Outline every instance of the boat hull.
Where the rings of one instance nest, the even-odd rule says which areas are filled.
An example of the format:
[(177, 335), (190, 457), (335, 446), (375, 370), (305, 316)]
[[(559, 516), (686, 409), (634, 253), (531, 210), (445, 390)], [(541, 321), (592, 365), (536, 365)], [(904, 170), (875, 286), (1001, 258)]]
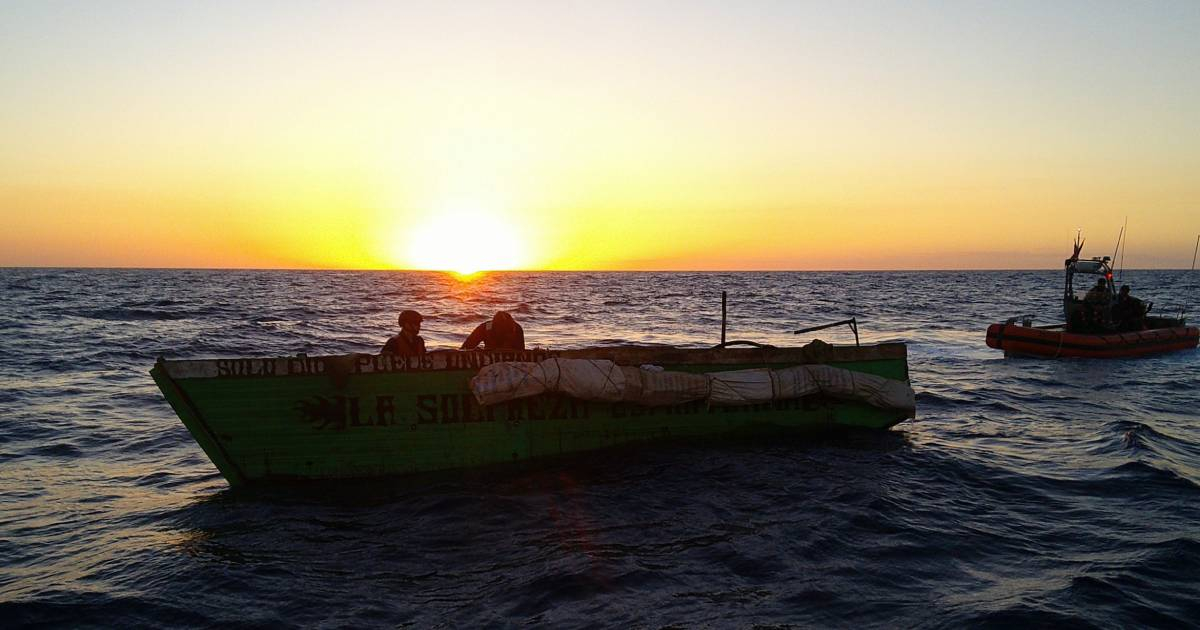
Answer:
[(1083, 334), (1010, 324), (998, 324), (988, 326), (986, 342), (989, 347), (1005, 350), (1005, 354), (1054, 358), (1127, 358), (1196, 348), (1200, 337), (1200, 328), (1181, 326), (1120, 333), (1100, 334)]
[(369, 477), (406, 474), (517, 462), (658, 439), (718, 435), (765, 428), (794, 429), (840, 426), (885, 429), (905, 419), (912, 412), (871, 407), (862, 402), (837, 400), (819, 396), (738, 407), (708, 407), (703, 400), (669, 407), (643, 407), (624, 402), (588, 402), (556, 394), (546, 394), (480, 408), (469, 388), (469, 381), (484, 365), (505, 361), (538, 361), (553, 357), (607, 359), (622, 365), (657, 364), (669, 370), (702, 372), (821, 363), (907, 382), (906, 348), (900, 343), (856, 348), (831, 347), (694, 350), (631, 347), (569, 351), (477, 352), (444, 351), (417, 357), (362, 355), (158, 362), (151, 373), (166, 398), (202, 448), (231, 485), (271, 482)]

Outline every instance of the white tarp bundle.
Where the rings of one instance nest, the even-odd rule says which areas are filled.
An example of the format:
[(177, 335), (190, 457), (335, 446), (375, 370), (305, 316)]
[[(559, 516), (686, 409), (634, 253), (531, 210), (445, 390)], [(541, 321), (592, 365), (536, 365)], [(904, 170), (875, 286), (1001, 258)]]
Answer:
[(823, 365), (802, 365), (789, 368), (771, 371), (772, 375), (773, 394), (776, 399), (787, 399), (798, 398), (824, 391), (815, 378), (810, 368), (832, 369), (844, 372), (850, 371)]
[(484, 367), (470, 382), (471, 390), (482, 406), (549, 392), (558, 392), (584, 400), (607, 402), (626, 401), (648, 406), (664, 406), (705, 399), (712, 405), (746, 405), (801, 397), (817, 393), (863, 401), (876, 407), (915, 410), (915, 395), (909, 383), (825, 365), (803, 365), (777, 370), (763, 368), (700, 374), (655, 370), (653, 366), (633, 367), (619, 366), (608, 360), (570, 359), (551, 358), (538, 363), (522, 362), (495, 363)]
[(915, 410), (915, 392), (908, 383), (870, 374), (823, 365), (802, 365), (773, 371), (776, 398), (781, 399), (801, 397), (819, 392), (839, 398), (860, 400), (876, 407)]
[(470, 382), (471, 389), (480, 404), (487, 405), (536, 395), (549, 391), (562, 393), (585, 400), (614, 402), (622, 400), (625, 389), (625, 373), (621, 367), (608, 360), (575, 360), (551, 358), (540, 362), (502, 362), (485, 366)]
[(708, 398), (710, 404), (730, 406), (761, 403), (773, 400), (772, 371), (766, 368), (708, 373), (710, 384), (710, 394)]
[(552, 359), (541, 362), (504, 362), (491, 364), (482, 369), (470, 382), (471, 389), (480, 405), (489, 405), (510, 400), (538, 395), (548, 390), (548, 384), (557, 383), (559, 379), (557, 360)]
[(641, 368), (631, 367), (623, 367), (626, 385), (623, 400), (646, 406), (669, 406), (706, 398), (709, 393), (709, 382), (706, 375), (671, 371), (664, 371), (656, 366), (642, 366)]
[(609, 360), (585, 360), (549, 359), (541, 363), (552, 361), (557, 362), (560, 375), (558, 383), (551, 389), (579, 399), (607, 402), (614, 402), (622, 400), (626, 387), (625, 373), (621, 367)]

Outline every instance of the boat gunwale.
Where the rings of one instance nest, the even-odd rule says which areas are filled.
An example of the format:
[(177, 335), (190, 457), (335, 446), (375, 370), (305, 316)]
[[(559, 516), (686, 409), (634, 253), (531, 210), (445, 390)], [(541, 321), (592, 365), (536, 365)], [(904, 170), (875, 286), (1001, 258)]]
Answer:
[(173, 379), (311, 376), (325, 374), (418, 373), (477, 369), (493, 363), (520, 361), (539, 361), (551, 358), (610, 360), (620, 365), (641, 365), (645, 364), (686, 365), (755, 366), (836, 363), (882, 360), (900, 360), (905, 362), (907, 379), (907, 345), (900, 341), (857, 346), (830, 345), (822, 342), (793, 347), (713, 348), (688, 348), (631, 345), (566, 349), (535, 348), (519, 351), (460, 350), (453, 349), (435, 350), (422, 355), (387, 355), (364, 353), (311, 356), (303, 354), (281, 357), (258, 357), (183, 359), (160, 358), (158, 364)]

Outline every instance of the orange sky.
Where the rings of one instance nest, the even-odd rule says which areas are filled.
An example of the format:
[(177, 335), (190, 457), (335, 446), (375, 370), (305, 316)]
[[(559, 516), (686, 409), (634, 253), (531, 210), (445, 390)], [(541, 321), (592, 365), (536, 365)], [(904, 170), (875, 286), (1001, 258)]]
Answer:
[(1188, 267), (1200, 221), (1200, 13), (1194, 4), (1115, 5), (1018, 3), (983, 7), (948, 4), (806, 6), (643, 3), (586, 6), (512, 3), (444, 9), (370, 5), (318, 5), (4, 4), (0, 17), (0, 265), (345, 268), (778, 269), (1055, 268), (1081, 227), (1094, 255), (1110, 252), (1122, 222), (1129, 217), (1128, 267)]

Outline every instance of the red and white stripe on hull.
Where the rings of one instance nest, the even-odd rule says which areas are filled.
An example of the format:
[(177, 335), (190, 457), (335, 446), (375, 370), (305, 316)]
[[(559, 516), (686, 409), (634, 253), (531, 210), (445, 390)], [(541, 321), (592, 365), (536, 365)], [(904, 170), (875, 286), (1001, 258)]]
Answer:
[(1131, 357), (1196, 348), (1200, 339), (1200, 327), (1185, 326), (1118, 333), (1096, 334), (1084, 334), (1022, 326), (1014, 324), (994, 324), (988, 327), (986, 341), (988, 346), (1013, 354), (1055, 358), (1064, 357), (1093, 358), (1116, 358)]

